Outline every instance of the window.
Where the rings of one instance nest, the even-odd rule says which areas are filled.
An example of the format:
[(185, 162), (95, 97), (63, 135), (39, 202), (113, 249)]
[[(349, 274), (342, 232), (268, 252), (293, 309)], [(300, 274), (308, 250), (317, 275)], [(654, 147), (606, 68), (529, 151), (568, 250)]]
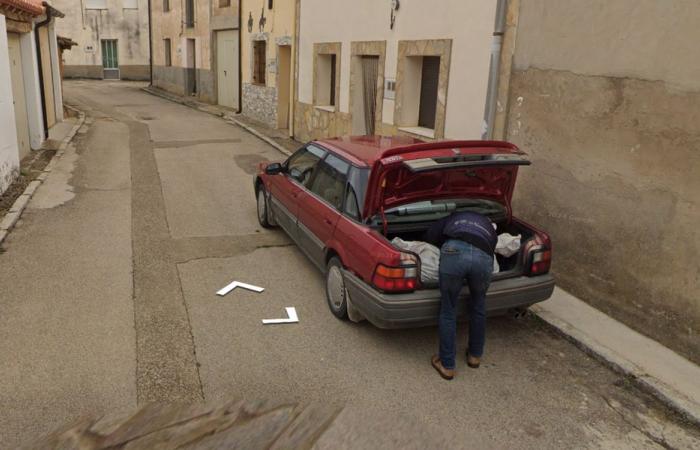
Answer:
[(123, 9), (138, 9), (138, 0), (123, 0), (122, 5)]
[(266, 81), (266, 41), (253, 41), (253, 83), (256, 84), (265, 85)]
[(231, 3), (230, 0), (219, 0), (219, 8), (228, 7), (229, 7)]
[(311, 190), (339, 210), (343, 205), (345, 186), (347, 177), (347, 173), (350, 167), (348, 163), (333, 155), (329, 154), (324, 161), (320, 164), (312, 184)]
[(169, 12), (170, 10), (170, 4), (169, 0), (163, 0), (163, 12)]
[(194, 0), (185, 0), (185, 26), (189, 28), (194, 27), (195, 19), (195, 13)]
[(435, 129), (435, 125), (437, 102), (437, 97), (439, 81), (440, 57), (432, 56), (424, 56), (422, 63), (421, 84), (419, 108), (418, 121), (418, 126), (431, 129)]
[(348, 182), (345, 196), (344, 211), (348, 216), (356, 220), (361, 220), (362, 209), (361, 209), (364, 204), (364, 199), (369, 177), (369, 169), (360, 169), (355, 167), (351, 167), (348, 176)]
[(85, 5), (85, 9), (107, 9), (107, 0), (86, 0)]
[(167, 38), (165, 39), (164, 40), (164, 56), (165, 66), (168, 67), (172, 66), (171, 53), (171, 40)]
[(337, 54), (320, 54), (317, 56), (316, 91), (316, 106), (336, 106), (337, 62)]
[(313, 145), (309, 145), (306, 147), (301, 149), (289, 158), (285, 164), (287, 173), (294, 179), (304, 186), (308, 187), (312, 175), (315, 168), (318, 163), (325, 155), (325, 151)]

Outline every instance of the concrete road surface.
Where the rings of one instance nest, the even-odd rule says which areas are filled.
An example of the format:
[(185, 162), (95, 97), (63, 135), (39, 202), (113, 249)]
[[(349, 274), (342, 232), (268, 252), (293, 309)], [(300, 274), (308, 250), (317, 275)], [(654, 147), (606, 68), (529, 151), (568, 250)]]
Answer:
[[(456, 448), (699, 448), (698, 432), (644, 394), (533, 319), (496, 318), (489, 321), (485, 361), (480, 370), (467, 369), (462, 359), (454, 382), (441, 380), (428, 363), (437, 346), (437, 329), (390, 331), (336, 320), (326, 308), (323, 278), (280, 230), (263, 230), (257, 225), (251, 175), (258, 161), (283, 159), (277, 151), (241, 129), (215, 117), (144, 93), (141, 84), (93, 81), (67, 81), (65, 99), (87, 113), (88, 121), (45, 185), (40, 188), (17, 228), (11, 233), (0, 256), (0, 437), (0, 448), (11, 448), (83, 415), (124, 412), (150, 401), (212, 402), (237, 398), (266, 398), (347, 406), (343, 416), (354, 432), (337, 431), (338, 446), (369, 448), (395, 424), (418, 424), (392, 442), (404, 447), (411, 444), (411, 433), (440, 436)], [(261, 294), (238, 290), (222, 298), (214, 293), (235, 279), (266, 288)], [(297, 307), (299, 324), (263, 327), (261, 319), (282, 317), (286, 306)], [(462, 326), (460, 355), (464, 352), (465, 330)]]

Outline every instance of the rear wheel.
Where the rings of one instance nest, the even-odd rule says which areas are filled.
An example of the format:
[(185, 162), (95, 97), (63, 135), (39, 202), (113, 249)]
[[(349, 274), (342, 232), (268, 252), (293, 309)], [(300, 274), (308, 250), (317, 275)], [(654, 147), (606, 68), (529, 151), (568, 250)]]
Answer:
[(342, 263), (338, 257), (332, 257), (328, 263), (326, 274), (326, 294), (328, 305), (332, 313), (338, 318), (344, 320), (348, 319), (347, 304), (347, 294), (342, 269)]
[(261, 185), (258, 190), (257, 195), (257, 214), (258, 220), (261, 226), (265, 228), (270, 228), (273, 226), (270, 220), (269, 208), (267, 199), (267, 195), (265, 189), (263, 185)]

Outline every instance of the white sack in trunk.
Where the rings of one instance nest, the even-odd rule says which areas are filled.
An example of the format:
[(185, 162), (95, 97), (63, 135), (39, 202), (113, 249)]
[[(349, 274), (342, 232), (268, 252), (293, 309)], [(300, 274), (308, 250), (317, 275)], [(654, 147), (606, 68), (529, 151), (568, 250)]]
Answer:
[(410, 251), (419, 255), (421, 262), (421, 282), (424, 284), (431, 284), (438, 283), (439, 279), (439, 272), (440, 250), (436, 247), (428, 243), (419, 241), (405, 241), (397, 237), (390, 242), (399, 249)]
[(513, 255), (519, 251), (521, 246), (521, 235), (514, 236), (508, 233), (504, 233), (499, 235), (495, 253), (499, 254), (505, 257), (509, 257)]

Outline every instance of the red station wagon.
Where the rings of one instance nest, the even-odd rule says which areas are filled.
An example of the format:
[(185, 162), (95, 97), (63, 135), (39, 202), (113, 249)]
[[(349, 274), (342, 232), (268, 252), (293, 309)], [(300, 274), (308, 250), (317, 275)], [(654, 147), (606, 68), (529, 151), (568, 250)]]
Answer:
[[(494, 141), (448, 141), (431, 143), (400, 137), (341, 137), (308, 143), (282, 163), (262, 163), (255, 177), (258, 219), (263, 227), (281, 226), (309, 258), (326, 276), (326, 296), (331, 311), (335, 316), (356, 321), (366, 319), (379, 328), (402, 328), (437, 324), (441, 293), (436, 285), (421, 285), (419, 255), (395, 247), (391, 242), (395, 236), (407, 241), (420, 241), (431, 223), (456, 211), (474, 211), (488, 216), (497, 226), (498, 232), (522, 236), (521, 251), (508, 258), (497, 255), (500, 271), (495, 273), (487, 295), (486, 308), (489, 316), (519, 310), (550, 298), (555, 283), (549, 272), (552, 251), (549, 235), (512, 216), (511, 202), (519, 166), (530, 164), (523, 152), (511, 143)], [(458, 310), (460, 316), (466, 315), (466, 301), (462, 301)], [(468, 298), (469, 290), (465, 284), (461, 297)]]

